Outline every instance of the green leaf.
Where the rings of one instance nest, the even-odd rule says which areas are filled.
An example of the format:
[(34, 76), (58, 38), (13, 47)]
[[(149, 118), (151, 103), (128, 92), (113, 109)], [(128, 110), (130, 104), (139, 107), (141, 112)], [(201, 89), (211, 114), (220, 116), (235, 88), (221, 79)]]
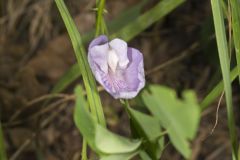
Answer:
[(103, 127), (93, 120), (93, 118), (89, 113), (87, 110), (88, 106), (83, 96), (83, 91), (81, 87), (77, 86), (75, 89), (76, 100), (76, 104), (74, 112), (74, 121), (83, 136), (88, 143), (91, 148), (99, 154), (101, 155), (112, 154), (127, 153), (131, 152), (136, 151), (141, 144), (141, 140), (134, 140), (123, 137), (115, 134), (109, 131)]
[(177, 98), (175, 91), (166, 87), (156, 85), (152, 85), (149, 87), (149, 91), (144, 91), (142, 95), (143, 100), (147, 107), (154, 116), (160, 120), (162, 126), (166, 129), (171, 141), (176, 148), (185, 158), (189, 158), (191, 152), (189, 147), (188, 140), (192, 140), (196, 134), (200, 118), (200, 109), (197, 102), (195, 95), (192, 91), (185, 91), (182, 95), (182, 99)]
[(160, 135), (159, 133), (159, 138), (154, 141), (148, 141), (145, 134), (141, 132), (141, 128), (135, 123), (132, 121), (130, 121), (131, 126), (131, 130), (133, 137), (138, 138), (144, 139), (143, 140), (142, 149), (144, 149), (147, 155), (153, 160), (158, 160), (161, 156), (162, 152), (164, 148), (164, 138), (162, 132)]
[(239, 80), (239, 84), (240, 82), (240, 1), (238, 0), (230, 0), (232, 15), (232, 23), (233, 35), (235, 47), (237, 63), (238, 72)]
[(147, 140), (152, 141), (153, 141), (160, 137), (159, 136), (161, 132), (160, 123), (158, 119), (154, 117), (148, 115), (135, 110), (128, 107), (128, 112), (129, 110), (130, 117), (140, 129), (141, 131), (147, 139)]
[(142, 159), (145, 160), (152, 160), (145, 151), (141, 151), (139, 154)]
[(102, 152), (108, 154), (114, 154), (130, 152), (134, 151), (141, 145), (141, 141), (137, 140), (130, 140), (112, 133), (113, 132), (110, 132), (98, 125), (97, 126), (96, 131), (96, 135), (95, 139), (96, 147)]
[(95, 144), (95, 123), (93, 119), (87, 110), (88, 106), (88, 105), (85, 100), (83, 94), (83, 89), (79, 86), (78, 85), (75, 89), (76, 102), (75, 106), (74, 115), (74, 121), (77, 127), (81, 133), (82, 135), (86, 140), (91, 148), (95, 151), (99, 153), (100, 153)]
[(5, 147), (4, 142), (3, 131), (2, 130), (1, 121), (0, 124), (0, 159), (3, 160), (7, 160), (6, 151), (5, 153), (5, 148), (4, 145)]
[(232, 148), (232, 153), (233, 159), (238, 160), (238, 154), (237, 156), (238, 146), (237, 142), (238, 143), (236, 135), (236, 129), (234, 119), (233, 107), (232, 98), (232, 92), (230, 76), (230, 62), (228, 49), (227, 42), (226, 34), (225, 30), (226, 30), (224, 23), (224, 20), (222, 8), (219, 0), (211, 0), (212, 9), (214, 21), (215, 30), (219, 56), (223, 79), (224, 88), (226, 100), (227, 108), (228, 126), (230, 131), (230, 135)]
[[(205, 97), (200, 104), (201, 109), (202, 111), (204, 110), (212, 103), (216, 100), (219, 95), (220, 97), (221, 91), (222, 93), (224, 88), (223, 83), (223, 81), (220, 81)], [(233, 68), (230, 74), (231, 82), (232, 82), (237, 78), (238, 74), (238, 71), (236, 66), (234, 69)]]
[(131, 122), (131, 126), (132, 134), (137, 138), (143, 138), (144, 143), (143, 144), (144, 148), (146, 148), (146, 151), (153, 160), (158, 159), (160, 158), (163, 148), (164, 141), (164, 137), (162, 135), (162, 131), (160, 127), (160, 123), (158, 119), (155, 117), (153, 117), (135, 110), (130, 108), (128, 105), (127, 108)]
[(135, 151), (135, 152), (126, 153), (122, 154), (117, 154), (105, 156), (100, 159), (101, 160), (129, 160), (138, 154), (139, 151)]
[(96, 83), (89, 66), (86, 55), (85, 51), (80, 34), (78, 31), (76, 26), (67, 9), (65, 5), (63, 0), (55, 0), (57, 6), (64, 22), (71, 40), (75, 54), (80, 70), (82, 74), (84, 84), (86, 89), (88, 101), (91, 111), (94, 116), (94, 119), (100, 123), (101, 125), (105, 126), (106, 124), (102, 108), (102, 106), (98, 91), (97, 90)]

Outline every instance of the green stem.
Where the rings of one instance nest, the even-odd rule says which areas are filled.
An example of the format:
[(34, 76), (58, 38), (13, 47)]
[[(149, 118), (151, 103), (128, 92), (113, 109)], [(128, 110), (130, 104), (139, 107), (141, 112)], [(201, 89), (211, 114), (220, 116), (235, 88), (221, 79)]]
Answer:
[(82, 149), (81, 157), (82, 156), (81, 160), (88, 160), (87, 155), (87, 142), (84, 138), (83, 140)]
[(4, 145), (3, 131), (2, 130), (1, 121), (0, 124), (0, 159), (3, 160), (7, 160), (7, 158)]
[(96, 31), (95, 36), (97, 36), (102, 33), (103, 35), (105, 30), (104, 24), (105, 26), (105, 22), (103, 16), (105, 5), (105, 0), (101, 0), (97, 2), (100, 4), (96, 6), (98, 6), (97, 9), (98, 7), (97, 12), (97, 16), (96, 27)]

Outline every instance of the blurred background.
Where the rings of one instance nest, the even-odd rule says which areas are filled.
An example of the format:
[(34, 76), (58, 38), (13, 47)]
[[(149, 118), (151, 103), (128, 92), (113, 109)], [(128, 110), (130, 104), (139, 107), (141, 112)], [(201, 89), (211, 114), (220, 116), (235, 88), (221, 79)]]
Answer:
[[(44, 105), (44, 101), (51, 96), (50, 91), (67, 70), (76, 62), (71, 44), (64, 25), (53, 0), (0, 0), (0, 27), (0, 114), (8, 157), (12, 160), (76, 160), (80, 159), (82, 139), (73, 122), (72, 114), (74, 105), (73, 101), (61, 101), (61, 94), (52, 99), (50, 105)], [(197, 93), (199, 101), (221, 80), (221, 73), (215, 40), (210, 1), (206, 0), (188, 0), (169, 14), (143, 31), (130, 41), (129, 45), (143, 51), (147, 82), (170, 86), (180, 93), (183, 89), (192, 89)], [(225, 100), (221, 100), (218, 116), (218, 124), (211, 135), (215, 123), (218, 98), (215, 103), (211, 104), (202, 114), (201, 122), (197, 137), (192, 143), (193, 154), (191, 160), (226, 160), (231, 159), (230, 145), (226, 115)], [(85, 40), (86, 48), (90, 39), (95, 25), (95, 0), (66, 0), (65, 2), (82, 35), (91, 35)], [(128, 118), (120, 103), (116, 101), (103, 90), (101, 95), (109, 129), (122, 135), (129, 135)], [(130, 10), (134, 14), (142, 14), (154, 6), (159, 1), (155, 0), (144, 1), (140, 0), (107, 0), (106, 5), (107, 12), (105, 16), (107, 22), (112, 22), (125, 12)], [(180, 160), (184, 158), (169, 144), (163, 152), (162, 160)], [(233, 100), (235, 105), (239, 106), (239, 86), (233, 83)], [(81, 79), (77, 79), (63, 91), (70, 97), (76, 84), (81, 83)], [(239, 107), (235, 111), (239, 131)], [(139, 13), (132, 9), (142, 3)], [(124, 24), (132, 23), (132, 20), (125, 19)]]

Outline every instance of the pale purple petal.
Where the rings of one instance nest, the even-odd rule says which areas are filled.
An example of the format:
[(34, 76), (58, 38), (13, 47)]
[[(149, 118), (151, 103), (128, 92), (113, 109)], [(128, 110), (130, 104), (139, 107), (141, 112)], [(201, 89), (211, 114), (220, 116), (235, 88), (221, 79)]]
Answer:
[(90, 60), (94, 61), (95, 65), (99, 66), (100, 69), (106, 73), (108, 72), (108, 65), (107, 60), (109, 47), (108, 44), (105, 44), (101, 45), (97, 45), (89, 49), (88, 57), (90, 57), (87, 59), (92, 59)]
[(129, 62), (127, 54), (127, 43), (124, 41), (120, 39), (118, 39), (116, 38), (109, 42), (110, 47), (115, 50), (119, 58), (119, 67), (123, 69), (125, 69), (127, 65)]
[[(127, 43), (119, 39), (115, 39), (109, 43), (105, 41), (108, 39), (102, 35), (94, 40), (89, 46), (88, 59), (91, 68), (94, 75), (97, 80), (105, 89), (108, 92), (115, 98), (120, 98), (127, 99), (134, 98), (145, 85), (145, 79), (143, 63), (143, 57), (141, 52), (136, 49), (132, 48), (127, 48)], [(114, 55), (110, 55), (116, 53), (118, 58), (114, 60)]]
[(115, 94), (114, 98), (119, 98), (130, 99), (136, 96), (141, 89), (145, 86), (145, 78), (143, 64), (143, 57), (141, 53), (137, 50), (133, 48), (128, 48), (128, 52), (129, 64), (126, 69), (127, 70), (122, 71), (122, 76), (121, 78), (117, 77), (121, 80), (122, 83), (120, 83), (123, 87), (119, 89), (117, 94)]
[(108, 44), (108, 40), (107, 36), (103, 35), (100, 36), (96, 38), (90, 43), (88, 51), (88, 59), (91, 67), (93, 71), (93, 66), (96, 71), (96, 66), (94, 65), (98, 65), (102, 71), (107, 72), (108, 68), (107, 61), (107, 53), (109, 49)]
[(107, 36), (103, 35), (100, 35), (100, 36), (91, 41), (90, 45), (89, 43), (89, 48), (87, 49), (89, 49), (97, 45), (100, 45), (108, 43), (108, 39)]
[(104, 87), (113, 97), (117, 99), (117, 98), (130, 99), (135, 97), (138, 93), (144, 86), (145, 84), (145, 80), (143, 64), (143, 57), (141, 53), (137, 50), (133, 48), (128, 48), (128, 54), (129, 64), (125, 70), (119, 68), (116, 73), (111, 72), (110, 70), (108, 74), (102, 73), (101, 74), (101, 83)]

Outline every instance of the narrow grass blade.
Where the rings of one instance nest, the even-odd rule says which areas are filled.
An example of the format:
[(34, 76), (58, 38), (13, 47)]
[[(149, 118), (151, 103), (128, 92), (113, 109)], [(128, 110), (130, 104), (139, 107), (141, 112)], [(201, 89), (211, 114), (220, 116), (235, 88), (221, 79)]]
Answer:
[[(238, 153), (238, 157), (240, 157), (240, 149), (239, 147)], [(240, 145), (240, 144), (239, 143), (239, 145)]]
[(239, 80), (239, 84), (240, 82), (240, 1), (238, 0), (230, 0), (231, 8), (232, 19), (232, 23), (233, 35), (235, 48), (237, 64)]
[[(200, 105), (202, 111), (206, 109), (210, 104), (214, 102), (224, 89), (223, 81), (221, 81), (211, 90), (212, 91), (208, 93), (202, 101)], [(237, 78), (238, 74), (238, 71), (236, 66), (231, 72), (230, 74), (231, 82), (232, 82)]]
[(155, 6), (147, 12), (141, 16), (139, 17), (134, 21), (115, 34), (112, 35), (111, 38), (118, 37), (128, 41), (137, 35), (145, 29), (151, 25), (155, 22), (162, 18), (168, 14), (184, 2), (186, 1), (184, 0), (162, 0)]
[[(238, 159), (240, 159), (240, 148), (238, 148)], [(239, 143), (239, 145), (240, 145), (240, 144)]]
[(212, 10), (213, 13), (214, 23), (216, 35), (218, 49), (220, 62), (222, 72), (224, 87), (226, 102), (227, 106), (228, 126), (230, 131), (230, 135), (232, 148), (232, 155), (234, 160), (238, 160), (238, 153), (237, 155), (238, 149), (238, 142), (236, 136), (236, 131), (234, 119), (233, 109), (232, 96), (232, 92), (230, 76), (230, 63), (228, 49), (226, 35), (225, 30), (224, 19), (220, 2), (220, 0), (211, 0)]
[(97, 89), (95, 80), (91, 72), (89, 65), (87, 61), (87, 57), (85, 51), (80, 34), (77, 29), (77, 28), (72, 19), (65, 5), (63, 0), (55, 0), (57, 6), (64, 22), (70, 37), (75, 53), (80, 70), (82, 74), (83, 79), (87, 94), (88, 100), (90, 107), (90, 109), (95, 118), (100, 124), (104, 126), (106, 125), (101, 102)]
[(64, 90), (69, 84), (70, 83), (77, 79), (81, 74), (78, 64), (76, 64), (74, 65), (67, 71), (57, 83), (52, 90), (51, 93), (58, 93)]
[(148, 0), (142, 0), (142, 1), (132, 7), (128, 9), (124, 10), (123, 11), (119, 16), (114, 19), (109, 23), (107, 23), (107, 25), (109, 29), (110, 33), (118, 32), (119, 30), (128, 24), (133, 22), (140, 14), (143, 7), (144, 7)]
[(3, 131), (2, 130), (1, 121), (0, 123), (0, 160), (7, 160), (7, 158), (4, 145)]

